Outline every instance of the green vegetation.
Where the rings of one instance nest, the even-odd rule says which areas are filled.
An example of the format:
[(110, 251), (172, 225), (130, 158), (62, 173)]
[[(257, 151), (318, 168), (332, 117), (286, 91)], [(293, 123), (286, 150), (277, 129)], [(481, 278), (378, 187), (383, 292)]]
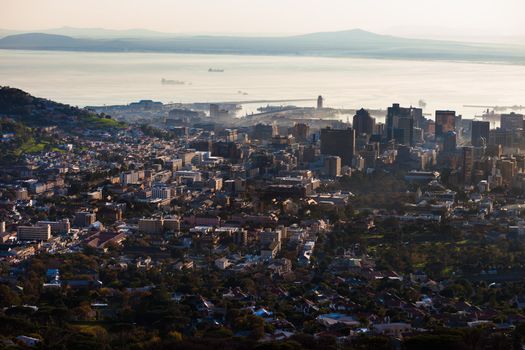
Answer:
[(43, 134), (34, 129), (29, 128), (22, 123), (7, 119), (0, 119), (0, 134), (12, 134), (12, 137), (8, 137), (4, 141), (0, 142), (0, 163), (16, 162), (19, 158), (25, 154), (38, 153), (48, 150), (59, 150), (53, 143), (53, 139), (51, 136)]
[(32, 139), (27, 142), (21, 145), (20, 148), (16, 149), (15, 152), (16, 155), (21, 155), (27, 153), (38, 153), (44, 151), (46, 147), (49, 144), (46, 142), (41, 142), (37, 143), (34, 139)]
[(111, 118), (101, 116), (93, 115), (84, 116), (81, 120), (85, 124), (87, 128), (96, 129), (109, 129), (113, 128), (117, 129), (121, 129), (126, 127), (125, 123), (117, 121)]

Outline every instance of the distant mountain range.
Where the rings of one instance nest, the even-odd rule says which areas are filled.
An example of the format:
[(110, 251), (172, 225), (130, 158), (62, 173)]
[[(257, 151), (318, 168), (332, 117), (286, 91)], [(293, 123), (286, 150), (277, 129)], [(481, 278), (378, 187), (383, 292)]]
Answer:
[[(20, 34), (37, 33), (61, 35), (70, 36), (75, 38), (92, 39), (102, 39), (151, 38), (168, 38), (183, 37), (203, 35), (210, 35), (210, 33), (176, 33), (162, 32), (140, 28), (130, 29), (116, 29), (94, 28), (83, 28), (64, 26), (63, 27), (40, 30), (18, 30), (0, 29), (0, 38), (11, 35)], [(260, 34), (254, 33), (218, 33), (216, 32), (212, 35), (239, 36), (247, 37), (250, 36), (257, 36)], [(272, 34), (272, 36), (283, 36), (286, 34)]]
[[(420, 59), (498, 62), (525, 64), (525, 46), (458, 42), (401, 38), (355, 29), (341, 32), (324, 32), (301, 35), (281, 37), (206, 36), (172, 36), (168, 34), (138, 30), (129, 32), (130, 38), (115, 37), (111, 39), (109, 33), (103, 38), (90, 38), (44, 33), (28, 33), (9, 35), (0, 40), (0, 49), (85, 51), (104, 52), (163, 52), (213, 54), (285, 55), (382, 58), (401, 59)], [(80, 30), (72, 28), (71, 32)], [(106, 29), (101, 34), (108, 33)]]
[(173, 37), (178, 36), (175, 34), (155, 31), (144, 29), (133, 29), (119, 30), (99, 28), (80, 28), (64, 26), (64, 27), (35, 31), (15, 30), (0, 29), (0, 38), (6, 36), (19, 34), (38, 33), (60, 35), (70, 36), (76, 38), (99, 39), (132, 38), (143, 38), (166, 37)]

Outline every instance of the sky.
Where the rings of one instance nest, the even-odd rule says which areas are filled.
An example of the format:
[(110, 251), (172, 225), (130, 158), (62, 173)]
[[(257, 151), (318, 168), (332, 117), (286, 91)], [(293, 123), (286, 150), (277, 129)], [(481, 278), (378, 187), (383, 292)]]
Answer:
[(12, 30), (32, 30), (47, 29), (65, 26), (94, 28), (123, 29), (140, 28), (173, 33), (259, 34), (275, 35), (344, 30), (358, 28), (385, 34), (432, 38), (501, 37), (525, 37), (525, 27), (522, 16), (525, 11), (525, 0), (44, 0), (0, 0), (0, 28)]

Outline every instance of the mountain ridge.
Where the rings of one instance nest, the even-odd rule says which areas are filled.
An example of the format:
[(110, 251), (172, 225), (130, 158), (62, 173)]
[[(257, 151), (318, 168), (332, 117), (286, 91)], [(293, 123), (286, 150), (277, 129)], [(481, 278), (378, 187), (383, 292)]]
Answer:
[(63, 35), (39, 33), (28, 33), (11, 35), (0, 39), (0, 49), (37, 50), (88, 51), (99, 52), (158, 52), (212, 54), (286, 55), (379, 58), (406, 59), (424, 59), (503, 62), (525, 64), (525, 46), (454, 42), (448, 41), (400, 38), (393, 36), (374, 33), (358, 29), (330, 32), (320, 32), (282, 37), (264, 37), (214, 36), (207, 35), (141, 39), (140, 38), (96, 39), (75, 38)]

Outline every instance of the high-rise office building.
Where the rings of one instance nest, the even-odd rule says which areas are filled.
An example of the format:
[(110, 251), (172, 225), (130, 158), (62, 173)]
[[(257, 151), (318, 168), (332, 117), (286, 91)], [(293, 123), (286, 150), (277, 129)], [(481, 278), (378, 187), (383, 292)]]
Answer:
[(449, 131), (455, 131), (455, 126), (456, 112), (447, 110), (437, 110), (435, 113), (435, 135), (436, 139), (444, 137)]
[(468, 147), (468, 146), (462, 148), (462, 168), (463, 182), (467, 184), (471, 182), (474, 160), (474, 151), (473, 147)]
[(329, 127), (327, 128), (321, 129), (321, 154), (337, 156), (341, 157), (342, 164), (350, 166), (354, 155), (355, 145), (355, 130), (351, 128), (343, 129), (333, 129)]
[(520, 133), (516, 131), (517, 130), (499, 128), (497, 129), (490, 130), (489, 139), (486, 145), (493, 145), (495, 146), (500, 145), (504, 147), (510, 147), (514, 146), (516, 135)]
[(310, 128), (308, 124), (302, 123), (295, 123), (295, 124), (289, 131), (294, 137), (297, 140), (302, 142), (307, 141), (308, 136), (310, 132)]
[(325, 174), (330, 177), (333, 178), (337, 177), (341, 175), (341, 158), (337, 156), (329, 156), (325, 158), (324, 162)]
[(362, 108), (357, 111), (353, 119), (352, 127), (354, 128), (357, 135), (363, 134), (370, 135), (374, 133), (375, 122), (375, 118), (371, 117), (369, 112)]
[(471, 142), (472, 146), (476, 147), (480, 147), (488, 145), (489, 141), (490, 131), (490, 121), (472, 121), (471, 134)]
[(375, 143), (370, 143), (366, 145), (364, 150), (360, 152), (360, 153), (363, 158), (365, 162), (365, 167), (370, 168), (374, 168), (376, 167), (376, 163), (379, 157), (380, 146), (378, 142), (373, 142)]
[(422, 109), (411, 107), (408, 108), (402, 107), (398, 104), (394, 104), (390, 107), (388, 107), (387, 112), (385, 130), (385, 138), (387, 142), (393, 140), (397, 143), (412, 146), (414, 142), (413, 137), (413, 129), (420, 126), (422, 117)]
[(228, 118), (229, 116), (229, 112), (227, 109), (221, 108), (222, 107), (218, 104), (210, 104), (209, 107), (209, 113), (211, 118), (219, 119), (224, 118)]
[(220, 109), (218, 104), (210, 104), (209, 107), (209, 113), (211, 118), (217, 117), (219, 115), (219, 111)]
[(414, 119), (407, 117), (399, 118), (397, 128), (394, 129), (394, 137), (397, 143), (408, 146), (413, 146), (414, 142)]
[(410, 106), (412, 107), (409, 108), (411, 117), (414, 121), (414, 127), (421, 128), (423, 128), (426, 123), (426, 120), (423, 115), (423, 111), (422, 108), (418, 108)]
[(456, 132), (452, 131), (448, 131), (443, 137), (443, 151), (450, 154), (450, 153), (454, 153), (456, 151), (457, 143), (457, 137)]
[(519, 129), (523, 129), (524, 127), (524, 122), (523, 115), (512, 112), (513, 113), (507, 114), (502, 114), (501, 117), (500, 123), (501, 129), (509, 131), (513, 131)]
[(254, 139), (263, 140), (271, 140), (274, 136), (278, 135), (278, 129), (276, 124), (274, 123), (270, 124), (266, 124), (258, 123), (260, 124), (256, 124), (253, 128), (253, 135), (252, 135)]
[(497, 168), (500, 170), (502, 177), (504, 183), (511, 183), (513, 178), (516, 176), (517, 172), (517, 164), (515, 159), (502, 159), (497, 161)]

